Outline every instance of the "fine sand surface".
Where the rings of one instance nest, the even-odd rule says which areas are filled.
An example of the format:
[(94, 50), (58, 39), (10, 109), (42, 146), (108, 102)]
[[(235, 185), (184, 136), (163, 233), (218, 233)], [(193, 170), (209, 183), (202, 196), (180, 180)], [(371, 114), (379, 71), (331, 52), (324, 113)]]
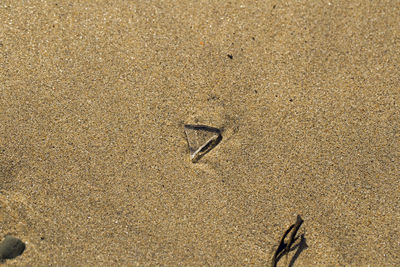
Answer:
[[(281, 259), (280, 266), (400, 266), (400, 1), (288, 1), (181, 1), (8, 1), (0, 2), (0, 239), (10, 233), (27, 243), (23, 255), (5, 263), (14, 266), (114, 266), (148, 265), (185, 266), (214, 265), (221, 266), (266, 265), (285, 230), (300, 216), (305, 220), (299, 231), (304, 237), (303, 245)], [(183, 124), (204, 124), (222, 129), (223, 140), (197, 163), (190, 162)]]

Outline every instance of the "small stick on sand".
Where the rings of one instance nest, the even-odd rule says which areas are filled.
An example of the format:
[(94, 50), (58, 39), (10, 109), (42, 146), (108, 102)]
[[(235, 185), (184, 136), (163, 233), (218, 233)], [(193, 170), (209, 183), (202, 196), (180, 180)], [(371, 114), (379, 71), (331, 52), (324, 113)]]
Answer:
[[(296, 223), (290, 226), (285, 232), (279, 243), (278, 247), (275, 252), (272, 258), (270, 266), (272, 267), (276, 267), (278, 262), (283, 255), (289, 252), (291, 247), (296, 239), (295, 237), (301, 225), (302, 225), (303, 221), (299, 215), (297, 217)], [(286, 237), (291, 231), (291, 233), (289, 239), (289, 240), (286, 244), (285, 241), (284, 241)]]

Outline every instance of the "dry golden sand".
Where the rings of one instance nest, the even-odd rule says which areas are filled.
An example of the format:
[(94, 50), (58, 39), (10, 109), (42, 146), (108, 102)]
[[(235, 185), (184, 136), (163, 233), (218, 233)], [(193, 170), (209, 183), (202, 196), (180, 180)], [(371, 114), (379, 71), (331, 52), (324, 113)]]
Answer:
[[(279, 1), (9, 1), (0, 2), (0, 239), (8, 232), (28, 243), (23, 255), (6, 263), (17, 266), (136, 265), (260, 265), (269, 263), (272, 250), (285, 230), (300, 214), (305, 221), (299, 233), (304, 235), (307, 245), (294, 262), (294, 266), (395, 266), (400, 264), (400, 7), (399, 1), (291, 1), (284, 5)], [(200, 123), (224, 129), (222, 142), (196, 164), (190, 163), (183, 123)], [(294, 251), (280, 261), (281, 266), (291, 264)]]

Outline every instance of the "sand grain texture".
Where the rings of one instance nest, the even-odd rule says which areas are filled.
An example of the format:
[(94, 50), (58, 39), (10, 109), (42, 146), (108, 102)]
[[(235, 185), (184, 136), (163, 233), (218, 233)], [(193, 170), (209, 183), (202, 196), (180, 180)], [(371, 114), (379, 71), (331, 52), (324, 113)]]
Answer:
[[(0, 235), (11, 234), (26, 242), (26, 249), (23, 255), (6, 263), (17, 266), (137, 265), (215, 265), (236, 266), (269, 264), (272, 249), (299, 213), (305, 221), (299, 232), (304, 234), (308, 247), (301, 252), (293, 266), (320, 266), (335, 265), (358, 266), (395, 266), (400, 264), (400, 32), (399, 22), (400, 6), (399, 1), (311, 1), (306, 3), (261, 1), (1, 1), (0, 13)], [(196, 164), (190, 163), (183, 124), (205, 124), (223, 129), (223, 141)], [(295, 251), (288, 255), (289, 263)]]

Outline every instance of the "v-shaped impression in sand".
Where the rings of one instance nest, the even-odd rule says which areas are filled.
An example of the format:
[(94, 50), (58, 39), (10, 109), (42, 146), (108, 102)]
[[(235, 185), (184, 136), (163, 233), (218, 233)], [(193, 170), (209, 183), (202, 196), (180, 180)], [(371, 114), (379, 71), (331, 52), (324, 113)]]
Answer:
[(216, 146), (221, 142), (222, 138), (221, 131), (217, 128), (212, 127), (204, 125), (193, 125), (186, 124), (184, 127), (187, 140), (189, 148), (191, 162), (195, 163), (196, 162)]

